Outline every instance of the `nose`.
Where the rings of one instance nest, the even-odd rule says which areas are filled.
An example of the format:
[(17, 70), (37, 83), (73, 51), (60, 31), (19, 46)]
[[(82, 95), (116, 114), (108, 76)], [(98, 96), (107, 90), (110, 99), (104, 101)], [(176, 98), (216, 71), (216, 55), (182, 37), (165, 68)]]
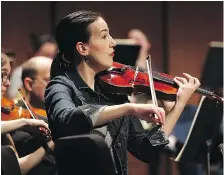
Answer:
[(4, 84), (5, 87), (9, 87), (10, 85), (10, 80), (8, 78), (7, 80)]
[(115, 47), (116, 45), (116, 44), (115, 40), (111, 37), (111, 47)]

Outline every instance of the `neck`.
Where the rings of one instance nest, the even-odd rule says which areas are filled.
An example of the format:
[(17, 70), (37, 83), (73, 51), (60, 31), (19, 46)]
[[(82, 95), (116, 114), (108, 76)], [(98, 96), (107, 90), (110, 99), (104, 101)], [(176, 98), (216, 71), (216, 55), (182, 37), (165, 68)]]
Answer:
[(91, 67), (90, 68), (84, 60), (83, 62), (82, 62), (77, 66), (77, 70), (82, 78), (89, 87), (94, 90), (95, 81), (95, 77), (96, 73)]
[(26, 102), (32, 107), (40, 109), (45, 109), (44, 104), (41, 100), (29, 93), (26, 95)]

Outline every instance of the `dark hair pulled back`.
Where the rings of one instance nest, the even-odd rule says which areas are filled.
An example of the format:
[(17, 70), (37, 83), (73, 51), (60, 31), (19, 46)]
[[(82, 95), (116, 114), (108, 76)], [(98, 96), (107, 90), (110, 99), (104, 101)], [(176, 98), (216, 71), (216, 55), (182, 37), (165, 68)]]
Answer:
[(76, 43), (79, 42), (88, 43), (91, 34), (88, 28), (90, 24), (94, 22), (100, 17), (102, 17), (102, 15), (98, 13), (90, 11), (82, 10), (81, 11), (77, 11), (70, 14), (66, 16), (57, 24), (56, 31), (55, 30), (56, 35), (55, 38), (58, 45), (59, 51), (54, 60), (53, 61), (51, 69), (51, 79), (57, 75), (63, 73), (69, 65), (73, 62), (74, 62), (78, 64), (81, 58), (81, 57), (75, 48)]

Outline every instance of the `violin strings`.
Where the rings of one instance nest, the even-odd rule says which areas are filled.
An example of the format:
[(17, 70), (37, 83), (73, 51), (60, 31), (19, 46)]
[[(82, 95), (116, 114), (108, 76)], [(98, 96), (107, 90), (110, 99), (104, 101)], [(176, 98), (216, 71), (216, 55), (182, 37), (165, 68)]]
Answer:
[[(172, 78), (162, 76), (161, 74), (160, 76), (160, 73), (152, 71), (153, 77), (154, 78), (161, 79), (159, 80), (165, 81), (169, 83), (174, 84), (174, 82)], [(144, 72), (146, 71), (144, 69), (137, 67), (139, 72), (145, 73)], [(129, 67), (133, 69), (136, 70), (136, 67), (132, 66)]]
[[(158, 79), (159, 80), (164, 81), (173, 85), (175, 84), (174, 80), (172, 79), (174, 78), (162, 76), (160, 73), (156, 72), (153, 71), (152, 74), (154, 79)], [(212, 96), (214, 95), (214, 93), (205, 89), (200, 88), (199, 87), (196, 91), (205, 95)], [(138, 71), (144, 73), (145, 71), (146, 70), (138, 67), (137, 66)], [(135, 70), (136, 68), (134, 66), (130, 66), (131, 68)]]

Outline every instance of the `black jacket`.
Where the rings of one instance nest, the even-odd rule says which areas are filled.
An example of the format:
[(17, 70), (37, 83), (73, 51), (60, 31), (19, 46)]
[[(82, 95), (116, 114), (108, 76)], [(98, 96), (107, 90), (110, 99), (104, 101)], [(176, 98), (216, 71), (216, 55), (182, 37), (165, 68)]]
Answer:
[[(49, 125), (54, 140), (66, 136), (84, 134), (89, 133), (94, 130), (93, 124), (93, 120), (96, 120), (97, 114), (100, 108), (106, 105), (115, 105), (127, 102), (127, 97), (113, 95), (109, 96), (102, 93), (103, 89), (96, 84), (95, 91), (88, 87), (79, 74), (75, 69), (70, 69), (62, 75), (58, 75), (51, 80), (46, 88), (45, 97), (45, 105), (48, 117)], [(168, 140), (160, 130), (156, 127), (150, 131), (145, 131), (142, 126), (138, 118), (132, 116), (128, 117), (123, 116), (106, 124), (113, 140), (112, 145), (114, 155), (116, 162), (116, 166), (122, 171), (118, 174), (127, 175), (127, 150), (137, 158), (145, 162), (153, 161), (153, 158), (164, 145), (168, 143)]]

